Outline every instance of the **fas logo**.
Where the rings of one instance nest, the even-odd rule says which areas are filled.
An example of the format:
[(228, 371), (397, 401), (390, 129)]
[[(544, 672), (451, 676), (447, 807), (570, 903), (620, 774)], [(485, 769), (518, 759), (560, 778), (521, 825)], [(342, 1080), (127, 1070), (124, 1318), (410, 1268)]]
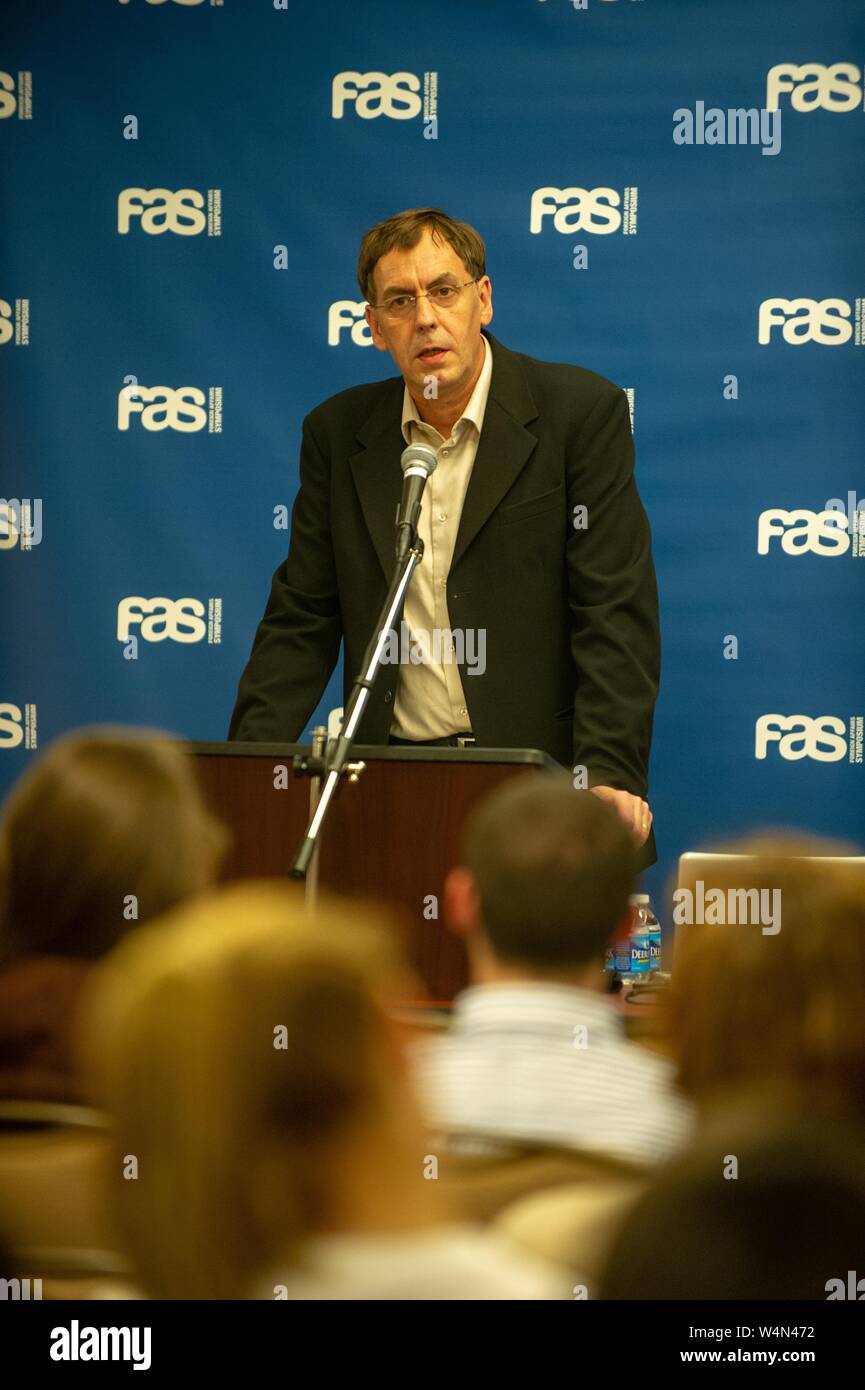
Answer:
[(848, 112), (862, 107), (863, 95), (860, 68), (855, 64), (844, 62), (827, 65), (816, 63), (797, 64), (785, 62), (774, 65), (767, 74), (765, 109), (771, 111), (780, 109), (782, 99), (788, 100), (791, 110), (806, 113), (821, 109), (831, 112)]
[(625, 187), (622, 192), (610, 187), (584, 188), (543, 186), (532, 191), (530, 203), (530, 233), (541, 234), (549, 218), (555, 231), (564, 235), (582, 232), (606, 236), (621, 230), (624, 234), (635, 234), (637, 229), (637, 203), (638, 191), (636, 186)]
[(849, 722), (849, 740), (847, 723), (842, 718), (825, 715), (815, 717), (799, 714), (788, 715), (773, 713), (758, 717), (755, 728), (755, 759), (764, 760), (771, 745), (776, 747), (781, 758), (788, 761), (797, 761), (807, 758), (820, 762), (837, 762), (849, 755), (851, 762), (862, 762), (863, 716), (853, 716)]
[(863, 299), (855, 299), (855, 323), (854, 308), (848, 300), (839, 298), (814, 299), (773, 297), (761, 301), (758, 313), (758, 343), (767, 346), (779, 334), (787, 344), (798, 345), (810, 342), (826, 346), (843, 345), (855, 336), (856, 345), (863, 345)]
[(209, 433), (219, 433), (222, 429), (222, 386), (210, 386), (206, 395), (202, 389), (192, 386), (173, 387), (162, 385), (146, 387), (133, 379), (119, 389), (117, 401), (117, 429), (128, 432), (133, 421), (137, 419), (145, 430), (153, 432), (170, 429), (186, 433), (197, 432), (207, 427)]
[(347, 107), (365, 121), (383, 116), (398, 120), (411, 120), (422, 112), (421, 79), (417, 74), (401, 71), (397, 73), (344, 71), (336, 74), (332, 81), (332, 93), (331, 114), (333, 119), (343, 119)]
[(169, 232), (182, 236), (198, 236), (206, 230), (209, 236), (221, 236), (221, 189), (207, 189), (205, 193), (189, 188), (174, 190), (163, 188), (146, 189), (138, 187), (128, 187), (119, 192), (117, 202), (117, 232), (122, 235), (128, 235), (132, 227), (139, 227), (147, 235), (159, 235)]
[(181, 598), (129, 596), (120, 599), (117, 608), (117, 641), (132, 644), (130, 655), (134, 658), (137, 653), (137, 637), (152, 644), (168, 640), (185, 644), (198, 643), (206, 637), (210, 643), (221, 642), (221, 598), (210, 598), (207, 605), (199, 599), (192, 597)]

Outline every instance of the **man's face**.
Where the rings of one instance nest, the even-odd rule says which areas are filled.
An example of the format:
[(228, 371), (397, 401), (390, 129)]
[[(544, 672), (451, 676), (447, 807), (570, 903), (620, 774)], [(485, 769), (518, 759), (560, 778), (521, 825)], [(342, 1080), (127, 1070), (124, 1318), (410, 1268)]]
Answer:
[[(486, 275), (476, 284), (465, 285), (452, 306), (437, 306), (427, 297), (418, 299), (407, 317), (397, 319), (384, 310), (367, 307), (366, 314), (376, 348), (390, 353), (411, 392), (418, 397), (424, 394), (425, 378), (436, 378), (438, 399), (458, 398), (478, 373), (480, 328), (492, 320), (491, 283)], [(464, 285), (471, 277), (457, 253), (446, 241), (434, 242), (430, 230), (425, 228), (417, 245), (411, 250), (394, 249), (380, 259), (374, 268), (375, 302), (380, 305), (395, 294), (415, 295), (442, 284)]]

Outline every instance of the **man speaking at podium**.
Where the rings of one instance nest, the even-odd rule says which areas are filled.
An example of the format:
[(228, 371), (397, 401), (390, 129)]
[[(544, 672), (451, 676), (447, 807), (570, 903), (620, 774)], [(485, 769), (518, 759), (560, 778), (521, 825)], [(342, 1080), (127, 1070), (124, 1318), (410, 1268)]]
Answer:
[(392, 356), (401, 376), (344, 390), (317, 406), (303, 422), (300, 475), (287, 560), (279, 566), (240, 684), (228, 738), (256, 742), (297, 742), (324, 691), (344, 641), (345, 699), (359, 670), (395, 568), (395, 522), (402, 492), (401, 454), (412, 443), (432, 447), (438, 463), (425, 484), (418, 527), (425, 551), (407, 593), (403, 619), (359, 727), (357, 743), (540, 748), (573, 772), (574, 782), (613, 804), (642, 848), (641, 866), (656, 859), (647, 796), (648, 759), (659, 674), (658, 606), (649, 525), (635, 484), (628, 400), (615, 384), (584, 368), (542, 362), (509, 350), (483, 328), (492, 320), (492, 290), (479, 233), (436, 209), (412, 209), (371, 228), (362, 239), (357, 274), (374, 345)]

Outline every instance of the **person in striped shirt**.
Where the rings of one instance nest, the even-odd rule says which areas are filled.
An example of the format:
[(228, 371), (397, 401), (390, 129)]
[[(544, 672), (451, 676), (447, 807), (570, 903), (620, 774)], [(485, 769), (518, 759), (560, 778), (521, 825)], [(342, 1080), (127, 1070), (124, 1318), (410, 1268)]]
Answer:
[(457, 998), (448, 1032), (424, 1039), (414, 1052), (418, 1079), (431, 1126), (450, 1149), (469, 1152), (522, 1143), (566, 1148), (646, 1168), (677, 1151), (691, 1135), (690, 1105), (676, 1093), (672, 1063), (629, 1040), (605, 990), (604, 954), (625, 929), (635, 877), (634, 841), (613, 810), (589, 791), (574, 791), (569, 776), (551, 772), (510, 778), (475, 809), (465, 824), (460, 865), (449, 872), (443, 908), (448, 927), (466, 939), (472, 984)]

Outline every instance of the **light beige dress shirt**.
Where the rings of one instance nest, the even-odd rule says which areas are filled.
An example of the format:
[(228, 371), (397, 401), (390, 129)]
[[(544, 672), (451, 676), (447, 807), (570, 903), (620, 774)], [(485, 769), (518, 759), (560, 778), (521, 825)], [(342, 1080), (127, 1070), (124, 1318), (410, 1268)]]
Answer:
[(423, 561), (414, 571), (402, 615), (408, 641), (400, 647), (429, 654), (431, 659), (417, 662), (402, 660), (390, 734), (414, 741), (472, 732), (460, 670), (446, 635), (451, 631), (447, 605), (447, 582), (463, 505), (480, 438), (492, 376), (492, 349), (484, 335), (485, 361), (470, 400), (447, 440), (431, 425), (421, 420), (407, 387), (403, 397), (402, 431), (407, 444), (425, 444), (434, 449), (438, 462), (425, 487), (417, 530), (424, 543)]

